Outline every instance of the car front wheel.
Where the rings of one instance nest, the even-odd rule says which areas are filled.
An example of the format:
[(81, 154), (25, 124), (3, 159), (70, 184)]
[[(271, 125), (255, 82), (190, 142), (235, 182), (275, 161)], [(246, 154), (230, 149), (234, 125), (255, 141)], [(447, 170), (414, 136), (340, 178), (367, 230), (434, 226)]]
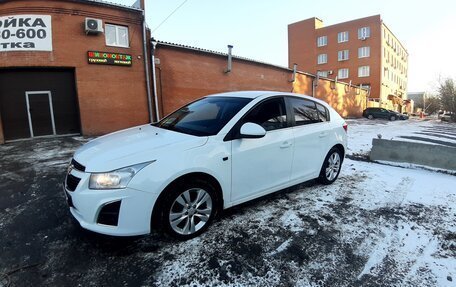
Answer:
[(332, 148), (327, 155), (324, 162), (320, 172), (320, 176), (319, 176), (318, 180), (320, 183), (328, 185), (333, 183), (337, 178), (340, 172), (342, 163), (342, 156), (340, 151), (336, 148)]
[(214, 188), (209, 184), (200, 180), (194, 180), (182, 183), (177, 185), (173, 188), (166, 191), (170, 192), (166, 199), (162, 208), (162, 225), (167, 233), (172, 236), (179, 239), (184, 240), (190, 239), (197, 236), (206, 230), (215, 216), (216, 206), (216, 193)]
[(396, 119), (396, 117), (395, 116), (391, 116), (390, 119), (391, 121), (395, 121)]

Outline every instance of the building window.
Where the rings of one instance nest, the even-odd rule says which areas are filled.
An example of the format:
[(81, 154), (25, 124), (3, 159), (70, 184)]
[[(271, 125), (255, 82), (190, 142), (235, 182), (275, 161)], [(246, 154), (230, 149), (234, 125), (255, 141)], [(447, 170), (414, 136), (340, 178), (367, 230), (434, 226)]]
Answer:
[(105, 24), (105, 29), (106, 45), (110, 46), (125, 47), (129, 48), (129, 38), (128, 27), (109, 24)]
[(326, 46), (327, 44), (327, 36), (320, 36), (322, 37), (318, 37), (317, 40), (317, 46), (319, 47)]
[(368, 66), (361, 66), (360, 68), (359, 66), (358, 73), (358, 77), (369, 77), (370, 75), (370, 67)]
[(317, 75), (321, 77), (328, 77), (328, 73), (329, 75), (328, 71), (317, 71)]
[(347, 42), (349, 39), (349, 32), (347, 31), (342, 32), (338, 33), (338, 43)]
[(317, 63), (319, 64), (323, 64), (327, 63), (327, 54), (319, 54), (317, 59)]
[(365, 39), (370, 37), (370, 27), (363, 27), (358, 29), (358, 39)]
[(370, 57), (370, 47), (368, 46), (364, 46), (366, 47), (360, 47), (358, 50), (358, 58)]
[(349, 69), (347, 68), (342, 68), (344, 69), (339, 69), (338, 72), (338, 79), (345, 79), (349, 77)]
[(360, 84), (360, 88), (363, 88), (369, 90), (371, 89), (371, 85), (369, 84)]
[(341, 50), (343, 51), (338, 51), (338, 61), (342, 61), (350, 59), (349, 58), (349, 50)]

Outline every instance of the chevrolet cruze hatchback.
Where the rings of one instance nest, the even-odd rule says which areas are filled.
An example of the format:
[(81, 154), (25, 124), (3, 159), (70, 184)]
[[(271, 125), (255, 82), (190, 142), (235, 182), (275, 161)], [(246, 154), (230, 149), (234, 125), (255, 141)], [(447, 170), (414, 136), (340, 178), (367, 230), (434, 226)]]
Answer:
[(326, 102), (307, 96), (278, 92), (249, 91), (225, 93), (208, 96), (193, 102), (172, 113), (157, 123), (138, 126), (103, 136), (89, 142), (76, 151), (69, 167), (64, 186), (65, 192), (71, 213), (83, 228), (108, 235), (125, 236), (147, 234), (153, 229), (160, 229), (179, 239), (188, 239), (196, 236), (206, 230), (216, 214), (222, 210), (305, 181), (317, 178), (322, 184), (330, 184), (337, 179), (345, 154), (347, 139), (347, 124)]

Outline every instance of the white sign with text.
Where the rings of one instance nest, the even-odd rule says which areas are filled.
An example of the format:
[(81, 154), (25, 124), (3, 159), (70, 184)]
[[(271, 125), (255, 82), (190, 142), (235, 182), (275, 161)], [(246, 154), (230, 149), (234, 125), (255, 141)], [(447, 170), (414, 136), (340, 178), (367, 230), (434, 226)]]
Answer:
[(0, 17), (0, 52), (9, 51), (52, 51), (52, 38), (51, 15), (15, 15), (13, 16), (6, 16)]

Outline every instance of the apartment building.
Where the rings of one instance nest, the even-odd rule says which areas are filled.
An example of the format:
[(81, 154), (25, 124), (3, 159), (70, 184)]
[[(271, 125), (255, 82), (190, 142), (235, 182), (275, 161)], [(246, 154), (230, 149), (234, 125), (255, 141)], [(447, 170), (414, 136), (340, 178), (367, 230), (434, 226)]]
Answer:
[(404, 46), (384, 23), (379, 15), (363, 18), (324, 27), (323, 21), (315, 17), (288, 25), (288, 43), (289, 67), (297, 64), (299, 70), (314, 73), (320, 76), (350, 83), (370, 89), (369, 106), (378, 106), (405, 112), (407, 101), (407, 88), (408, 52)]

